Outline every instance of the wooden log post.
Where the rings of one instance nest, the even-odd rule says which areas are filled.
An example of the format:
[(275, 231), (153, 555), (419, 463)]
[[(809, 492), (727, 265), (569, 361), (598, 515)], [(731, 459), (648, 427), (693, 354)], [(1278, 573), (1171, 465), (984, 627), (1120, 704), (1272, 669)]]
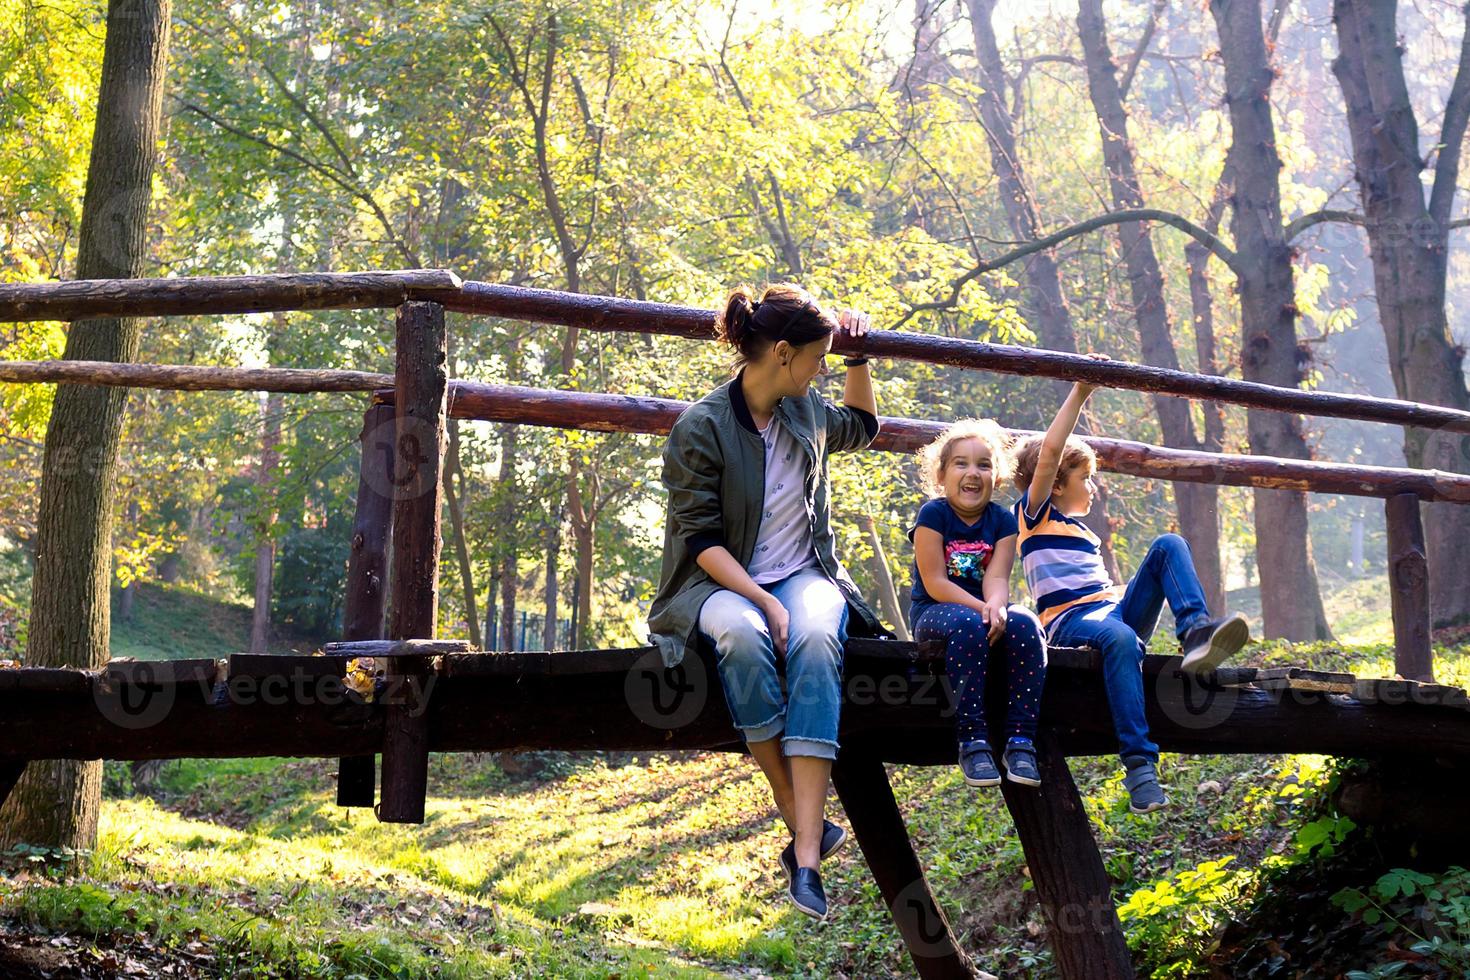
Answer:
[[(398, 307), (395, 396), (396, 446), (392, 542), (392, 599), (388, 633), (391, 640), (434, 639), (437, 618), (438, 568), (441, 546), (442, 468), (446, 442), (447, 378), (447, 343), (443, 306), (427, 302), (408, 302)], [(431, 661), (426, 657), (403, 657), (392, 660), (388, 666), (381, 794), (377, 817), (384, 822), (419, 822), (423, 820), (427, 781), (429, 734), (427, 711)]]
[(1111, 894), (1110, 884), (1081, 799), (1063, 755), (1055, 740), (1043, 732), (1036, 744), (1043, 785), (1036, 789), (1004, 780), (1001, 788), (1016, 825), (1031, 876), (1039, 896), (1058, 973), (1065, 980), (1131, 980), (1136, 977)]
[(1418, 495), (1408, 493), (1392, 496), (1386, 501), (1388, 566), (1395, 649), (1395, 669), (1400, 676), (1410, 680), (1433, 681), (1430, 623), (1428, 563)]
[(975, 975), (974, 966), (955, 938), (948, 920), (936, 902), (914, 849), (882, 763), (875, 754), (842, 752), (833, 770), (834, 784), (861, 849), (920, 977), (927, 980), (972, 979)]
[[(387, 557), (392, 525), (393, 497), (393, 462), (396, 434), (393, 405), (376, 403), (366, 410), (360, 438), (361, 450), (360, 475), (346, 585), (343, 637), (347, 642), (382, 639), (387, 585)], [(339, 760), (337, 799), (338, 806), (373, 806), (376, 786), (375, 758), (370, 755), (345, 757)]]

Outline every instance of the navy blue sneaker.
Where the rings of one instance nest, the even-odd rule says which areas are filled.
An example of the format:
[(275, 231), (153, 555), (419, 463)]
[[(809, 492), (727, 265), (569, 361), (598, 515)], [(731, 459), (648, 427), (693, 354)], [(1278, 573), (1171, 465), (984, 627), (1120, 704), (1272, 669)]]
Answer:
[[(844, 828), (830, 821), (824, 820), (820, 856), (823, 861), (837, 852), (845, 844), (848, 835)], [(794, 876), (797, 866), (793, 841), (782, 850), (779, 860), (783, 869), (789, 878)]]
[(1007, 745), (1004, 754), (1004, 762), (1007, 778), (1011, 781), (1023, 785), (1035, 787), (1040, 785), (1041, 781), (1034, 745), (1030, 742), (1011, 740)]
[(1158, 780), (1155, 762), (1143, 756), (1124, 756), (1122, 760), (1125, 766), (1124, 787), (1128, 790), (1130, 801), (1130, 811), (1135, 814), (1144, 814), (1154, 812), (1168, 805), (1168, 799)]
[(828, 906), (819, 874), (816, 870), (807, 868), (798, 868), (792, 879), (788, 891), (789, 897), (800, 911), (819, 920), (825, 920), (828, 912)]
[(989, 787), (999, 785), (1002, 776), (994, 761), (989, 744), (982, 739), (959, 743), (959, 765), (967, 785), (974, 787)]

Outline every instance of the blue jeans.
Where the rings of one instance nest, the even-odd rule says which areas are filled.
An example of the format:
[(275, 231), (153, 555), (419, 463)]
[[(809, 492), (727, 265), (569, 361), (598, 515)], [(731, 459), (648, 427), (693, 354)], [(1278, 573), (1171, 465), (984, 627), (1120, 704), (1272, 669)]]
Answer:
[(1208, 609), (1187, 542), (1176, 534), (1165, 534), (1154, 541), (1138, 570), (1128, 584), (1122, 602), (1098, 602), (1068, 609), (1050, 628), (1050, 642), (1057, 646), (1090, 646), (1102, 651), (1104, 683), (1122, 755), (1158, 759), (1158, 747), (1148, 737), (1141, 667), (1146, 645), (1157, 624), (1165, 600), (1174, 614), (1178, 636), (1210, 619)]
[(765, 617), (753, 603), (728, 589), (713, 593), (701, 608), (698, 625), (702, 634), (714, 645), (720, 678), (733, 720), (747, 742), (762, 742), (781, 735), (784, 755), (836, 759), (842, 690), (843, 652), (847, 636), (848, 608), (843, 594), (821, 569), (813, 567), (764, 587), (788, 610), (789, 618), (785, 670), (786, 692), (784, 696), (777, 657)]

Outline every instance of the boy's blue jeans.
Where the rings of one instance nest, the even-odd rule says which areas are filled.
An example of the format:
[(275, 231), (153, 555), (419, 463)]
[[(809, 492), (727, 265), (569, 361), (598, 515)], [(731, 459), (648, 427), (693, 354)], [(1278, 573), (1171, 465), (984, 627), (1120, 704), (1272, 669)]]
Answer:
[(781, 735), (784, 755), (836, 759), (842, 690), (843, 652), (847, 636), (848, 606), (842, 593), (820, 568), (812, 567), (765, 587), (789, 612), (787, 648), (784, 659), (786, 687), (784, 696), (778, 662), (765, 616), (752, 602), (725, 589), (712, 594), (700, 610), (699, 629), (715, 646), (719, 674), (734, 723), (748, 742), (762, 742)]
[(1121, 602), (1097, 602), (1068, 609), (1050, 628), (1050, 644), (1057, 646), (1089, 646), (1101, 650), (1105, 686), (1122, 756), (1142, 756), (1156, 761), (1159, 748), (1148, 737), (1141, 666), (1147, 643), (1156, 626), (1164, 601), (1168, 602), (1176, 621), (1176, 634), (1182, 637), (1188, 630), (1206, 622), (1210, 615), (1187, 542), (1177, 534), (1164, 534), (1153, 542), (1142, 564), (1129, 582)]

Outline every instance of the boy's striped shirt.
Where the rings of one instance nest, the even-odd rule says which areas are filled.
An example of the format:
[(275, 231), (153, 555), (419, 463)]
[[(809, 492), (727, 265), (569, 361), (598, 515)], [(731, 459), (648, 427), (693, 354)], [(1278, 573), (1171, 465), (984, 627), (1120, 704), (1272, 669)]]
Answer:
[(1023, 574), (1033, 598), (1041, 624), (1048, 629), (1061, 613), (1076, 606), (1104, 601), (1120, 601), (1126, 588), (1113, 582), (1101, 559), (1099, 538), (1079, 520), (1062, 514), (1048, 498), (1035, 516), (1027, 515), (1029, 489), (1015, 505), (1018, 528), (1018, 542)]

